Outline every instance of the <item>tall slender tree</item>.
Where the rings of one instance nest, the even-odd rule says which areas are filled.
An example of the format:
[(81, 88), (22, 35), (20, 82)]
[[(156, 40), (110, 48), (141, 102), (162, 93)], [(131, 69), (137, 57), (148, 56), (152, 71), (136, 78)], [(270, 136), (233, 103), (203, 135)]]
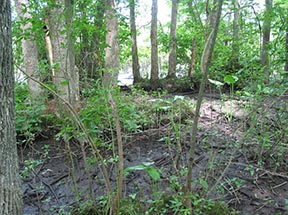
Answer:
[(191, 50), (192, 48), (191, 55), (191, 61), (189, 67), (188, 73), (188, 77), (192, 77), (195, 70), (196, 59), (197, 53), (197, 45), (196, 40), (197, 40), (196, 36), (194, 36), (192, 42)]
[[(218, 31), (220, 20), (222, 10), (223, 0), (213, 0), (213, 9), (209, 17), (210, 27), (211, 27), (209, 36), (206, 40), (205, 46), (202, 55), (201, 61), (201, 65), (202, 79), (199, 91), (196, 107), (194, 121), (192, 129), (192, 135), (190, 145), (190, 149), (188, 161), (188, 171), (186, 181), (186, 185), (184, 190), (187, 197), (191, 193), (192, 189), (192, 172), (195, 154), (196, 140), (198, 129), (198, 125), (200, 114), (200, 110), (202, 102), (204, 96), (204, 92), (207, 80), (209, 68), (210, 67), (212, 55), (214, 48)], [(188, 197), (185, 203), (186, 207), (191, 208), (192, 213), (191, 201)]]
[(138, 55), (137, 38), (136, 22), (135, 11), (135, 0), (131, 0), (129, 1), (130, 17), (130, 27), (131, 31), (132, 47), (132, 68), (133, 72), (134, 84), (140, 82), (141, 82), (140, 68)]
[[(285, 43), (285, 60), (284, 71), (286, 72), (284, 76), (286, 79), (287, 81), (288, 77), (288, 20), (286, 20), (286, 28)], [(288, 13), (288, 8), (287, 11)]]
[[(72, 0), (56, 0), (53, 5), (49, 12), (48, 23), (51, 42), (52, 53), (51, 54), (52, 58), (52, 62), (53, 71), (52, 73), (53, 81), (60, 96), (72, 105), (76, 109), (78, 109), (80, 100), (79, 91), (79, 74), (77, 69), (75, 65), (75, 61), (74, 44), (72, 36), (72, 29), (73, 31), (72, 22), (73, 13), (72, 6)], [(58, 110), (62, 112), (63, 105), (58, 104)]]
[(23, 215), (22, 206), (22, 201), (20, 187), (20, 180), (18, 174), (19, 167), (18, 166), (18, 161), (15, 126), (15, 109), (14, 86), (13, 58), (12, 51), (11, 15), (10, 0), (1, 0), (0, 3), (0, 46), (0, 215)]
[(261, 59), (261, 63), (264, 69), (264, 73), (266, 73), (267, 74), (269, 70), (269, 45), (270, 41), (271, 23), (271, 15), (273, 0), (265, 0), (265, 10), (264, 17), (263, 30), (262, 43), (262, 47), (260, 59)]
[(151, 75), (150, 79), (152, 88), (157, 88), (159, 79), (159, 73), (158, 54), (158, 48), (157, 31), (157, 27), (158, 27), (157, 23), (158, 5), (158, 0), (152, 0), (152, 4), (151, 15), (152, 16), (151, 23), (151, 31), (150, 35), (151, 43)]
[(108, 47), (106, 48), (105, 55), (105, 70), (103, 80), (103, 86), (105, 87), (109, 87), (116, 84), (118, 75), (120, 62), (119, 55), (118, 31), (118, 19), (116, 9), (116, 4), (114, 0), (105, 0), (106, 24), (106, 43)]
[[(27, 0), (15, 0), (15, 3), (18, 15), (22, 20), (26, 20), (27, 21), (21, 23), (21, 28), (23, 31), (23, 35), (28, 35), (23, 38), (21, 42), (22, 44), (23, 59), (25, 70), (26, 73), (30, 76), (37, 80), (40, 80), (40, 76), (38, 71), (37, 73), (38, 63), (38, 51), (37, 44), (35, 40), (34, 35), (31, 31), (32, 27), (33, 27), (32, 24), (31, 19), (33, 18), (30, 12), (24, 8), (26, 8), (30, 9), (29, 8), (29, 1)], [(42, 91), (40, 85), (36, 82), (29, 78), (28, 78), (27, 82), (31, 97), (31, 99), (39, 99), (40, 96)], [(25, 9), (26, 12), (24, 12), (24, 9)]]
[(176, 53), (176, 43), (177, 27), (177, 23), (178, 5), (178, 0), (172, 0), (172, 5), (171, 18), (170, 37), (170, 44), (169, 48), (170, 50), (169, 54), (168, 67), (168, 77), (175, 77), (176, 75)]
[[(197, 39), (196, 34), (195, 34), (192, 40), (191, 47), (191, 59), (188, 72), (188, 77), (192, 77), (195, 70), (196, 61), (197, 55)], [(189, 1), (189, 7), (188, 5), (189, 11), (189, 15), (193, 21), (193, 23), (199, 23), (201, 27), (202, 31), (203, 29), (203, 34), (205, 34), (205, 29), (200, 16), (197, 5), (193, 2), (195, 1)]]
[(239, 61), (239, 52), (240, 54), (239, 46), (239, 42), (240, 36), (239, 38), (240, 22), (240, 6), (238, 0), (233, 0), (233, 5), (234, 9), (233, 14), (234, 14), (233, 25), (233, 35), (232, 48), (232, 52), (230, 62), (232, 67), (234, 67), (238, 65)]

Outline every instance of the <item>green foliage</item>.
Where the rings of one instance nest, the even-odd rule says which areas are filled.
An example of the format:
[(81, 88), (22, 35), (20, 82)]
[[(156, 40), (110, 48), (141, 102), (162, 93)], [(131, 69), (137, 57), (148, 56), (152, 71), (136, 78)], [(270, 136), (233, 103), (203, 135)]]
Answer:
[[(141, 214), (150, 215), (156, 215), (160, 214), (163, 215), (168, 214), (195, 215), (236, 215), (237, 213), (232, 209), (224, 204), (226, 203), (209, 200), (196, 194), (190, 197), (193, 207), (193, 211), (191, 214), (190, 209), (186, 209), (183, 204), (185, 200), (184, 196), (180, 193), (178, 194), (170, 195), (166, 195), (160, 196), (160, 198), (154, 201), (149, 200), (145, 202), (141, 199), (139, 199), (133, 195), (131, 195), (127, 198), (122, 199), (119, 210), (118, 215), (137, 215)], [(72, 215), (106, 215), (110, 213), (106, 210), (108, 200), (104, 197), (99, 197), (97, 202), (86, 202), (82, 204), (79, 208), (73, 210)]]
[(38, 166), (42, 164), (42, 161), (38, 160), (30, 159), (26, 160), (25, 160), (24, 164), (26, 165), (24, 167), (22, 171), (21, 169), (20, 176), (25, 179), (26, 178), (28, 178), (33, 170)]
[[(149, 95), (142, 91), (138, 91), (134, 89), (131, 95), (123, 96), (119, 89), (120, 88), (115, 88), (110, 91), (116, 104), (118, 113), (122, 128), (125, 133), (135, 132), (152, 127), (158, 127), (162, 124), (166, 124), (171, 120), (169, 113), (172, 113), (174, 118), (173, 120), (177, 122), (185, 122), (185, 119), (192, 117), (194, 114), (194, 102), (184, 98), (185, 97), (176, 97), (169, 99), (160, 98), (164, 95)], [(115, 133), (115, 127), (111, 107), (108, 101), (108, 94), (106, 90), (100, 89), (92, 89), (84, 93), (87, 97), (85, 107), (81, 108), (80, 117), (92, 138), (96, 140), (99, 138), (110, 138)], [(65, 139), (69, 139), (77, 137), (77, 126), (73, 126), (73, 122), (69, 117), (62, 122), (62, 128), (57, 137), (65, 137)]]
[(17, 136), (22, 140), (21, 143), (29, 142), (33, 142), (35, 138), (42, 130), (42, 117), (44, 108), (44, 104), (39, 101), (40, 102), (31, 101), (29, 95), (27, 84), (22, 83), (22, 84), (18, 83), (17, 82), (15, 91), (16, 99), (15, 97), (16, 105), (16, 120), (15, 118), (16, 130)]
[(120, 62), (125, 63), (131, 56), (132, 43), (129, 23), (129, 19), (128, 18), (124, 16), (120, 16), (119, 21), (119, 50), (121, 54), (120, 55)]
[(155, 162), (145, 162), (136, 166), (129, 167), (124, 170), (124, 175), (126, 175), (126, 176), (132, 171), (136, 171), (143, 170), (149, 175), (152, 180), (156, 181), (160, 179), (160, 171), (158, 169), (151, 167), (154, 163)]
[[(108, 94), (106, 90), (100, 89), (94, 89), (89, 92), (94, 95), (88, 98), (87, 99), (87, 103), (85, 107), (81, 110), (80, 117), (92, 136), (92, 137), (96, 137), (100, 135), (104, 135), (104, 133), (110, 130), (114, 130), (112, 110), (108, 101)], [(129, 101), (129, 97), (122, 96), (120, 91), (118, 88), (114, 88), (111, 92), (116, 103), (119, 116), (121, 122), (124, 130), (128, 132), (138, 131), (140, 125), (137, 125), (137, 120), (139, 117), (135, 112), (136, 106)]]

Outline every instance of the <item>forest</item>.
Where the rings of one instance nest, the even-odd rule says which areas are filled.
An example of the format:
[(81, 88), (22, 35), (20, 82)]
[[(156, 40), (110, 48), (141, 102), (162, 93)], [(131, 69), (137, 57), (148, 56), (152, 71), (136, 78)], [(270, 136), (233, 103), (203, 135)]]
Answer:
[(288, 215), (288, 4), (286, 0), (61, 0), (0, 0), (0, 211), (0, 215), (207, 215)]

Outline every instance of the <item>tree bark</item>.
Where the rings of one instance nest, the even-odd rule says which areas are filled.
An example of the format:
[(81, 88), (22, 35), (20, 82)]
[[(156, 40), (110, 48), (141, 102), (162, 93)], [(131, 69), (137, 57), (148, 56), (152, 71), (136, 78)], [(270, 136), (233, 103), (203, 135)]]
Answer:
[(159, 83), (158, 84), (159, 78), (159, 73), (158, 54), (158, 49), (157, 30), (157, 23), (158, 5), (158, 0), (152, 0), (152, 4), (151, 15), (152, 16), (151, 23), (151, 32), (150, 36), (151, 42), (151, 75), (150, 80), (152, 88), (157, 88)]
[(130, 0), (129, 4), (130, 14), (130, 27), (131, 31), (132, 47), (132, 63), (133, 77), (134, 79), (133, 84), (141, 82), (140, 68), (138, 55), (137, 38), (136, 24), (135, 11), (135, 0)]
[(188, 77), (192, 77), (195, 70), (196, 58), (197, 55), (196, 36), (194, 36), (192, 42), (192, 46), (191, 61), (188, 73)]
[[(287, 81), (288, 77), (288, 22), (286, 19), (286, 32), (285, 47), (285, 53), (286, 51), (285, 55), (286, 57), (285, 61), (284, 70), (286, 72), (284, 76), (286, 79)], [(287, 11), (288, 13), (288, 10)]]
[(269, 44), (270, 40), (271, 24), (271, 12), (272, 8), (273, 0), (265, 0), (265, 10), (264, 17), (263, 30), (262, 47), (260, 59), (261, 61), (261, 65), (263, 66), (264, 70), (263, 70), (265, 74), (268, 74), (269, 70)]
[(230, 62), (232, 67), (234, 67), (238, 65), (239, 63), (239, 51), (240, 53), (239, 46), (239, 42), (240, 36), (239, 38), (240, 20), (240, 6), (238, 0), (233, 0), (234, 11), (233, 28), (233, 35), (232, 52)]
[[(24, 61), (25, 72), (30, 76), (36, 79), (36, 80), (40, 80), (40, 76), (38, 72), (37, 73), (38, 63), (38, 50), (36, 42), (33, 34), (30, 29), (32, 29), (32, 25), (31, 21), (29, 21), (32, 17), (32, 15), (28, 12), (30, 11), (23, 12), (24, 7), (22, 6), (28, 7), (30, 1), (26, 0), (15, 0), (16, 9), (19, 17), (23, 19), (28, 19), (28, 20), (25, 24), (21, 23), (21, 27), (24, 33), (25, 34), (29, 33), (30, 36), (26, 37), (23, 38), (21, 42), (22, 42), (23, 62)], [(27, 81), (30, 94), (32, 100), (39, 99), (39, 98), (43, 92), (39, 84), (31, 79), (29, 78)]]
[(14, 86), (13, 56), (12, 51), (11, 15), (11, 8), (9, 0), (1, 0), (0, 17), (0, 36), (1, 34), (0, 43), (0, 215), (19, 215), (23, 214), (23, 206), (20, 185), (18, 161), (16, 138), (15, 121), (15, 109)]
[[(75, 57), (73, 41), (72, 36), (72, 19), (73, 15), (72, 10), (72, 0), (58, 0), (53, 6), (55, 7), (50, 10), (49, 25), (52, 48), (53, 61), (54, 65), (52, 65), (54, 73), (52, 73), (53, 81), (60, 96), (72, 105), (73, 108), (78, 109), (80, 104), (79, 85), (79, 74), (77, 69), (75, 65)], [(63, 105), (58, 103), (58, 111), (63, 111), (62, 109)]]
[(178, 5), (178, 0), (172, 0), (172, 5), (171, 18), (170, 37), (170, 45), (169, 50), (170, 48), (168, 64), (168, 77), (176, 77), (176, 65), (177, 61), (176, 50), (176, 38), (177, 30), (176, 32), (177, 27), (177, 23)]
[(118, 77), (120, 61), (119, 56), (118, 32), (118, 21), (116, 9), (116, 5), (114, 0), (107, 0), (105, 1), (106, 9), (106, 42), (107, 47), (105, 53), (105, 70), (103, 80), (103, 86), (107, 88), (113, 86), (117, 84), (117, 77)]

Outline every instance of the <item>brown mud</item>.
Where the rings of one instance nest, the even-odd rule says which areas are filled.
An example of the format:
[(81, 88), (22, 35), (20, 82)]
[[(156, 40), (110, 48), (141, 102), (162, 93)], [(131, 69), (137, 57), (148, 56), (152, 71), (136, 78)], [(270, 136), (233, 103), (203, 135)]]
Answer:
[[(250, 114), (241, 108), (244, 104), (229, 102), (225, 105), (212, 95), (205, 98), (201, 113), (193, 174), (194, 182), (194, 192), (202, 193), (215, 200), (224, 200), (230, 207), (236, 209), (241, 215), (277, 215), (288, 215), (287, 207), (288, 193), (288, 157), (284, 157), (277, 168), (268, 162), (260, 166), (257, 159), (254, 142), (244, 135), (248, 125), (247, 118)], [(93, 199), (105, 194), (105, 186), (99, 165), (96, 161), (90, 161), (90, 169), (88, 174), (84, 167), (83, 157), (80, 147), (76, 141), (71, 141), (69, 145), (71, 152), (70, 157), (67, 151), (68, 145), (61, 141), (57, 141), (53, 138), (39, 140), (35, 143), (23, 146), (19, 152), (21, 160), (21, 171), (24, 172), (22, 190), (25, 204), (24, 213), (33, 215), (40, 214), (59, 214), (79, 206), (79, 202), (83, 202), (88, 199)], [(158, 191), (172, 192), (168, 177), (176, 173), (173, 162), (177, 156), (177, 140), (181, 141), (181, 155), (178, 168), (182, 169), (188, 157), (191, 129), (183, 127), (179, 136), (168, 127), (164, 125), (158, 129), (150, 129), (124, 137), (124, 149), (125, 167), (130, 167), (138, 165), (144, 162), (154, 162), (153, 167), (161, 170), (161, 178), (158, 187)], [(133, 171), (125, 178), (125, 196), (132, 194), (142, 195), (143, 201), (152, 196), (151, 180), (145, 171)], [(206, 191), (196, 180), (200, 178), (204, 179), (214, 189)], [(108, 164), (109, 175), (112, 183), (115, 183), (115, 170), (113, 164)], [(163, 140), (167, 137), (174, 141), (169, 144)], [(104, 158), (109, 159), (112, 155), (107, 153)], [(26, 169), (33, 164), (34, 168)], [(226, 114), (233, 109), (232, 113)]]

